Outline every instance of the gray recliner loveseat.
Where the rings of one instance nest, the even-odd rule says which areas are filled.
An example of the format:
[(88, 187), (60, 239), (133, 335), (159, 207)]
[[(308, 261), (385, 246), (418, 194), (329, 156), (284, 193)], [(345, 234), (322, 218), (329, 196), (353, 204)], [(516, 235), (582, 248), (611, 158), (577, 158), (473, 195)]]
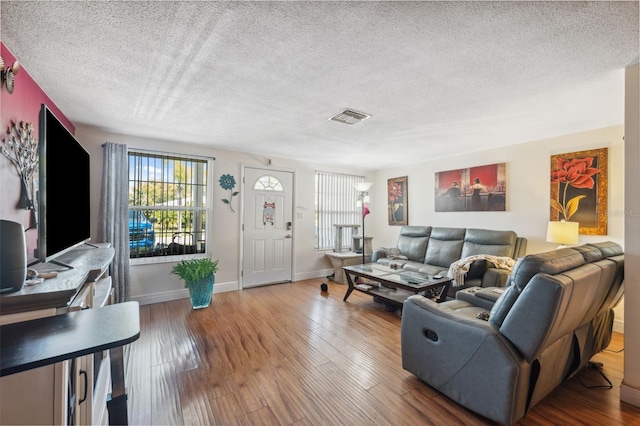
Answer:
[[(446, 274), (451, 264), (459, 260), (475, 255), (487, 255), (507, 257), (514, 259), (524, 255), (526, 248), (527, 240), (510, 231), (480, 229), (421, 226), (403, 226), (400, 230), (396, 248), (380, 248), (373, 251), (372, 256), (372, 262), (388, 265), (395, 265), (405, 270), (435, 275), (440, 274)], [(485, 287), (504, 286), (511, 270), (491, 267), (483, 259), (472, 263), (462, 285), (449, 288), (448, 297), (454, 297), (456, 291), (464, 288), (476, 286)]]
[(487, 418), (502, 424), (511, 424), (524, 416), (529, 409), (587, 364), (593, 355), (605, 348), (611, 340), (614, 315), (613, 309), (623, 296), (624, 258), (622, 249), (617, 243), (603, 242), (529, 255), (518, 260), (503, 292), (492, 307), (487, 320), (482, 319), (486, 309), (467, 300), (450, 300), (440, 304), (419, 295), (409, 297), (404, 303), (401, 327), (401, 347), (403, 368), (463, 406)]

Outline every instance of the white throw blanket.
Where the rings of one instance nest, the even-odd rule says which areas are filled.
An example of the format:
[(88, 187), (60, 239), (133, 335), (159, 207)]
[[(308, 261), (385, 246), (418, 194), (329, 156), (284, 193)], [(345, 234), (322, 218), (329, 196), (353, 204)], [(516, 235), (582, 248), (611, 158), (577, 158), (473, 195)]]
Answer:
[(453, 278), (452, 286), (457, 287), (464, 285), (464, 279), (469, 270), (472, 263), (478, 260), (485, 260), (496, 268), (506, 269), (510, 271), (516, 263), (515, 260), (509, 257), (505, 257), (484, 254), (474, 255), (456, 261), (450, 265), (447, 275), (449, 278)]
[(396, 259), (401, 260), (405, 260), (409, 259), (406, 256), (402, 255), (400, 250), (397, 248), (384, 248), (385, 254), (387, 258), (391, 260)]

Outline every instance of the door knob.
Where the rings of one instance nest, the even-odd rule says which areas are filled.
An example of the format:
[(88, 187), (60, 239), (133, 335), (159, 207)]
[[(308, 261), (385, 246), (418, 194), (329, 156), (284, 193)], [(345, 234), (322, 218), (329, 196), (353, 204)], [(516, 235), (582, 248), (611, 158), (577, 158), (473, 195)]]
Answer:
[(291, 238), (293, 237), (289, 234), (288, 234), (284, 237), (287, 238)]

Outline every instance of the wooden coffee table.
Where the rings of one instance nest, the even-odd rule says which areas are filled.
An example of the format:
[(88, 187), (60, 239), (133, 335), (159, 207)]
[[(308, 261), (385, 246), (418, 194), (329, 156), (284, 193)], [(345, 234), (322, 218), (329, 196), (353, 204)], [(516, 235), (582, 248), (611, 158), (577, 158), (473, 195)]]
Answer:
[[(354, 289), (376, 297), (395, 305), (401, 305), (410, 295), (421, 293), (439, 303), (444, 302), (452, 279), (445, 277), (437, 279), (428, 274), (394, 269), (387, 266), (374, 263), (370, 263), (343, 267), (347, 280), (348, 288), (343, 300), (346, 301)], [(355, 286), (354, 281), (358, 278), (364, 278), (367, 286), (371, 286), (370, 288)]]

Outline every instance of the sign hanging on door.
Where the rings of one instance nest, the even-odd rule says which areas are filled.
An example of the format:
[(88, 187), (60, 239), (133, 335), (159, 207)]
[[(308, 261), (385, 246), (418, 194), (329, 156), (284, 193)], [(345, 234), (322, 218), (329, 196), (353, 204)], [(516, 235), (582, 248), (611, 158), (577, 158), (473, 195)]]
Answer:
[(263, 224), (265, 225), (268, 223), (274, 224), (275, 216), (275, 202), (270, 202), (268, 201), (264, 203), (263, 214)]

